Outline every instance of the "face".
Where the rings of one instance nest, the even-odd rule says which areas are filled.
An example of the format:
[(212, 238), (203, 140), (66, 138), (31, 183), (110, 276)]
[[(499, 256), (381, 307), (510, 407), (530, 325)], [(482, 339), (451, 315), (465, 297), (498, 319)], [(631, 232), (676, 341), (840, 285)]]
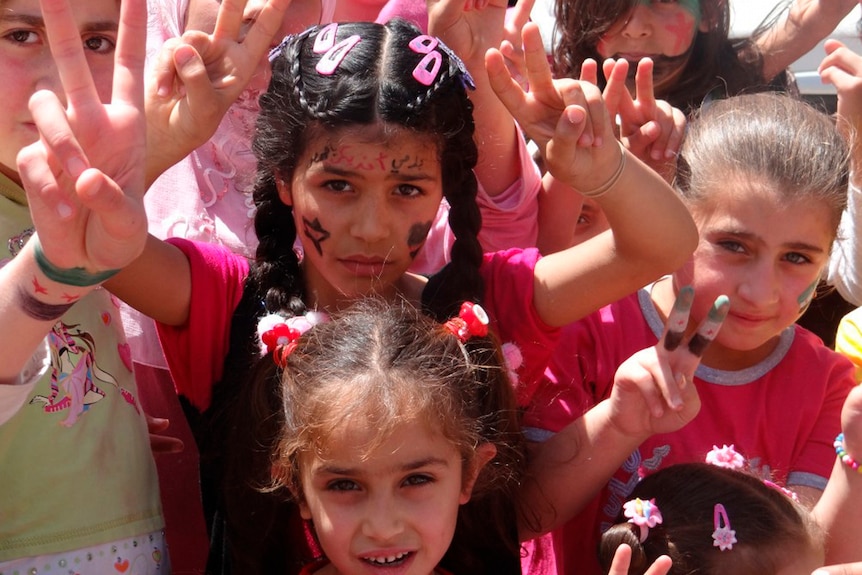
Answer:
[(290, 184), (278, 183), (282, 201), (293, 206), (294, 222), (304, 250), (303, 266), (308, 293), (320, 308), (336, 306), (375, 293), (391, 300), (399, 294), (405, 273), (425, 241), (442, 199), (441, 168), (434, 141), (399, 129), (387, 132), (386, 136), (365, 137), (369, 127), (359, 126), (312, 139), (300, 159)]
[[(50, 50), (38, 0), (5, 0), (0, 3), (0, 77), (6, 80), (0, 95), (0, 136), (0, 171), (15, 181), (20, 183), (17, 173), (16, 158), (18, 150), (38, 140), (38, 133), (28, 109), (29, 98), (35, 91), (43, 89), (54, 91), (65, 102), (64, 95)], [(72, 10), (95, 85), (101, 99), (106, 102), (110, 99), (114, 51), (117, 38), (119, 15), (119, 2), (115, 0), (88, 0), (73, 3)]]
[(677, 80), (688, 60), (689, 52), (698, 30), (705, 31), (705, 27), (700, 18), (699, 0), (678, 0), (674, 1), (640, 0), (629, 15), (614, 25), (601, 39), (596, 48), (602, 58), (623, 58), (629, 61), (632, 80), (640, 58), (649, 57), (654, 60), (654, 81), (656, 94), (660, 94)]
[(306, 454), (300, 461), (304, 501), (300, 506), (303, 518), (310, 519), (326, 556), (332, 563), (323, 574), (357, 575), (361, 574), (426, 575), (432, 573), (448, 548), (454, 533), (459, 506), (469, 500), (475, 475), (465, 477), (461, 453), (451, 442), (424, 423), (414, 422), (400, 425), (387, 440), (365, 457), (365, 444), (374, 437), (366, 426), (354, 425), (332, 440), (330, 448), (320, 456)]
[(797, 320), (809, 303), (827, 260), (834, 235), (834, 224), (828, 207), (804, 201), (787, 202), (762, 185), (745, 184), (709, 194), (710, 206), (696, 206), (691, 210), (700, 232), (700, 242), (689, 263), (676, 273), (674, 278), (676, 286), (693, 285), (696, 294), (691, 316), (695, 325), (705, 318), (714, 299), (723, 293), (730, 298), (730, 310), (716, 338), (704, 355), (704, 363), (713, 367), (739, 369), (757, 363), (773, 350), (779, 334)]
[(574, 245), (581, 243), (609, 229), (609, 224), (605, 215), (598, 203), (594, 200), (585, 197), (576, 225), (574, 235)]

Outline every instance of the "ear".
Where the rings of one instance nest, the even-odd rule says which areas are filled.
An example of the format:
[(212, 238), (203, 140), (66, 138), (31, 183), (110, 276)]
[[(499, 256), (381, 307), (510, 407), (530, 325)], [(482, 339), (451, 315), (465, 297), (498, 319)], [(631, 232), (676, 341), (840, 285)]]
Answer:
[(465, 470), (459, 502), (461, 504), (465, 504), (470, 500), (474, 486), (479, 475), (484, 466), (492, 460), (496, 456), (497, 450), (495, 445), (491, 443), (482, 443), (477, 447), (473, 458), (469, 465), (469, 469)]
[(283, 180), (279, 175), (275, 177), (276, 186), (280, 200), (287, 206), (293, 206), (291, 188), (289, 184)]
[(305, 520), (312, 520), (312, 516), (309, 507), (304, 499), (301, 499), (297, 501), (300, 512), (301, 518)]

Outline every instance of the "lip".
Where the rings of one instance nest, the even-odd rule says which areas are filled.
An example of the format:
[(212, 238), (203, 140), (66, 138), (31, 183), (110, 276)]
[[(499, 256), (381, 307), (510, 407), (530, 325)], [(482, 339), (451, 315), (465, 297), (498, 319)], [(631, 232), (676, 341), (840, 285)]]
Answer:
[[(399, 549), (395, 550), (376, 551), (360, 554), (359, 559), (362, 564), (365, 565), (369, 572), (373, 573), (389, 575), (400, 575), (408, 571), (416, 556), (416, 550)], [(397, 557), (401, 555), (404, 555), (401, 559), (390, 564), (378, 564), (373, 562), (372, 559), (383, 559), (391, 557)]]
[(757, 314), (749, 314), (731, 311), (728, 315), (733, 318), (737, 321), (744, 323), (751, 324), (760, 324), (765, 322), (769, 320), (770, 316), (761, 315)]
[(339, 258), (339, 262), (355, 275), (362, 276), (376, 277), (382, 275), (387, 267), (392, 264), (385, 258), (372, 256), (356, 255)]

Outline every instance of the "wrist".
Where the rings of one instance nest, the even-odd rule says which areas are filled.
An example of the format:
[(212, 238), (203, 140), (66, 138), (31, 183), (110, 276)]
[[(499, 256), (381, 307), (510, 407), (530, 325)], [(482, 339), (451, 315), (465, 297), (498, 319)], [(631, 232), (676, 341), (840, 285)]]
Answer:
[(833, 444), (836, 452), (837, 456), (846, 467), (855, 472), (862, 474), (862, 467), (860, 467), (860, 460), (855, 457), (856, 453), (849, 451), (846, 444), (844, 434), (843, 432), (838, 434)]
[(45, 256), (37, 235), (30, 240), (33, 245), (33, 257), (41, 273), (48, 279), (55, 283), (67, 286), (80, 287), (92, 287), (100, 284), (117, 274), (121, 270), (117, 269), (106, 270), (99, 272), (90, 272), (82, 267), (62, 268), (55, 265)]

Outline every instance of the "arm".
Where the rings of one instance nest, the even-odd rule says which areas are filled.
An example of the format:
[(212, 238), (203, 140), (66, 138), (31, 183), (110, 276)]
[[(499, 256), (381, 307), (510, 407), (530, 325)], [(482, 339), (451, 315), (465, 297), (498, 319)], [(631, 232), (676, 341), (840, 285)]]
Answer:
[[(617, 370), (610, 398), (603, 401), (548, 440), (533, 447), (530, 451), (528, 473), (520, 494), (524, 520), (521, 524), (521, 539), (526, 540), (561, 526), (583, 509), (606, 483), (623, 462), (644, 440), (656, 433), (668, 433), (679, 429), (694, 418), (700, 409), (700, 402), (692, 379), (699, 362), (703, 347), (696, 355), (688, 346), (695, 338), (684, 341), (682, 330), (674, 326), (686, 326), (694, 292), (689, 288), (682, 288), (664, 334), (656, 346), (640, 351), (624, 362)], [(716, 301), (708, 318), (697, 330), (698, 337), (709, 343), (720, 326), (729, 308), (727, 297)]]
[(862, 124), (862, 56), (856, 54), (838, 41), (828, 40), (825, 45), (827, 54), (818, 70), (823, 81), (835, 85), (838, 97), (838, 126), (851, 140), (851, 175), (847, 207), (842, 217), (839, 233), (832, 251), (829, 264), (828, 281), (837, 288), (842, 297), (858, 305), (862, 305), (862, 287), (860, 283), (858, 258), (862, 257), (862, 233), (857, 229), (862, 201), (862, 145), (859, 141)]
[(763, 56), (763, 72), (764, 80), (769, 81), (803, 55), (812, 49), (835, 29), (840, 21), (858, 4), (858, 0), (795, 0), (791, 6), (788, 14), (765, 32), (756, 42)]
[(607, 187), (606, 191), (594, 198), (606, 215), (610, 230), (576, 246), (543, 258), (536, 267), (534, 304), (542, 320), (552, 326), (562, 326), (628, 294), (652, 280), (679, 267), (694, 250), (697, 240), (697, 230), (686, 208), (670, 187), (659, 175), (617, 144), (606, 107), (597, 87), (589, 83), (566, 79), (553, 80), (536, 27), (528, 23), (523, 31), (530, 91), (526, 92), (510, 77), (499, 51), (489, 50), (486, 61), (492, 86), (527, 134), (536, 141), (551, 172), (557, 180), (589, 195), (589, 191)]
[[(859, 519), (862, 515), (862, 474), (843, 463), (837, 457), (827, 486), (813, 510), (814, 517), (827, 533), (827, 547), (826, 562), (830, 564), (862, 560), (862, 539), (859, 535), (858, 527)], [(856, 461), (862, 461), (862, 401), (862, 388), (857, 386), (849, 393), (842, 410), (841, 421), (845, 439), (845, 451)]]

